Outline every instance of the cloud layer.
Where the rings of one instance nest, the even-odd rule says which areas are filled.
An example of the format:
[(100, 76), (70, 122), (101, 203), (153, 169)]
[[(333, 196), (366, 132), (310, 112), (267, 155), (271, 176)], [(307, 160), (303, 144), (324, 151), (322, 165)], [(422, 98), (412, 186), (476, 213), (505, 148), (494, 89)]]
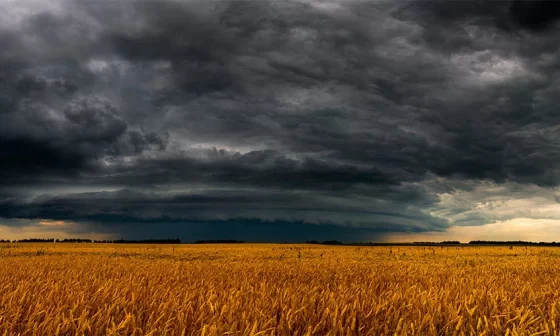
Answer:
[[(87, 232), (125, 236), (165, 236), (173, 231), (184, 239), (211, 239), (224, 233), (273, 241), (280, 231), (294, 240), (313, 236), (371, 241), (392, 233), (444, 232), (464, 222), (479, 225), (518, 218), (558, 218), (554, 207), (545, 215), (534, 211), (523, 212), (508, 188), (523, 190), (523, 204), (542, 204), (543, 195), (553, 195), (560, 181), (557, 99), (559, 71), (557, 23), (560, 11), (553, 1), (453, 1), (261, 1), (127, 0), (116, 2), (91, 2), (60, 0), (43, 3), (0, 0), (0, 130), (0, 215), (8, 227), (25, 226), (26, 221), (70, 221)], [(487, 213), (494, 203), (509, 209)], [(493, 187), (501, 191), (486, 200)]]

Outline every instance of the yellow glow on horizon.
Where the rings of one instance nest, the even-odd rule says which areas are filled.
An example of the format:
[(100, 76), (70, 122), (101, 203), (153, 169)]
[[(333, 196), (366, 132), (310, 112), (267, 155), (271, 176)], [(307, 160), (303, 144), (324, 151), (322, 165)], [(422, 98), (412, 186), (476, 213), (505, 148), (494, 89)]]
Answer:
[(38, 222), (42, 225), (45, 226), (64, 226), (70, 223), (68, 223), (62, 220), (56, 220), (42, 219)]
[(10, 225), (0, 222), (0, 239), (15, 240), (34, 238), (47, 239), (53, 238), (56, 239), (67, 239), (78, 238), (100, 240), (111, 240), (117, 238), (111, 234), (89, 231), (86, 224), (79, 223), (74, 221), (54, 220), (45, 219), (29, 220), (22, 219), (17, 222)]
[(402, 233), (388, 235), (385, 240), (388, 242), (403, 242), (426, 241), (434, 242), (443, 241), (460, 241), (464, 243), (474, 240), (515, 241), (520, 240), (524, 241), (543, 242), (560, 242), (560, 220), (554, 219), (544, 219), (516, 218), (511, 220), (497, 222), (478, 226), (454, 226), (442, 232), (436, 232), (416, 233), (412, 234)]

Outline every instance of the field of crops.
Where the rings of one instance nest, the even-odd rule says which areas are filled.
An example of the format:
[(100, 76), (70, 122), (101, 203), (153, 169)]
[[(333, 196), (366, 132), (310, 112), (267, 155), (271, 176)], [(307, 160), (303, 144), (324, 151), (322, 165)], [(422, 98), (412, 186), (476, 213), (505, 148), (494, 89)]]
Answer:
[(356, 247), (305, 245), (138, 245), (83, 244), (0, 244), (0, 335), (340, 335), (453, 335), (458, 334), (503, 335), (559, 334), (560, 330), (560, 248), (532, 247)]

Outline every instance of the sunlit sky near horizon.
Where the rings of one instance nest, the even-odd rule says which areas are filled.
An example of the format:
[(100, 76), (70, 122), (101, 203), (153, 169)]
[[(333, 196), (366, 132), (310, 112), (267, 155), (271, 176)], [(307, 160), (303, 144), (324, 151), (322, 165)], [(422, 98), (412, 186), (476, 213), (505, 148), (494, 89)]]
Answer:
[(372, 241), (509, 240), (560, 241), (560, 36), (559, 31), (560, 3), (552, 1), (265, 0), (259, 1), (157, 0), (88, 1), (70, 0), (31, 1), (0, 0), (0, 239), (45, 238), (141, 239), (162, 238), (268, 241), (340, 240), (345, 242)]

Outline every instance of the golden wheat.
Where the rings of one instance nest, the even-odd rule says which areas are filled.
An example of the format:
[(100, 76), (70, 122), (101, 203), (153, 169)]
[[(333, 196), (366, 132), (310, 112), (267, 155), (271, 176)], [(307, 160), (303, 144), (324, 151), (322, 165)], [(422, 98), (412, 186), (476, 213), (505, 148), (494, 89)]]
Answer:
[(361, 247), (338, 247), (307, 245), (155, 245), (54, 244), (0, 244), (0, 335), (405, 335), (517, 335), (560, 334), (560, 249), (539, 247)]

